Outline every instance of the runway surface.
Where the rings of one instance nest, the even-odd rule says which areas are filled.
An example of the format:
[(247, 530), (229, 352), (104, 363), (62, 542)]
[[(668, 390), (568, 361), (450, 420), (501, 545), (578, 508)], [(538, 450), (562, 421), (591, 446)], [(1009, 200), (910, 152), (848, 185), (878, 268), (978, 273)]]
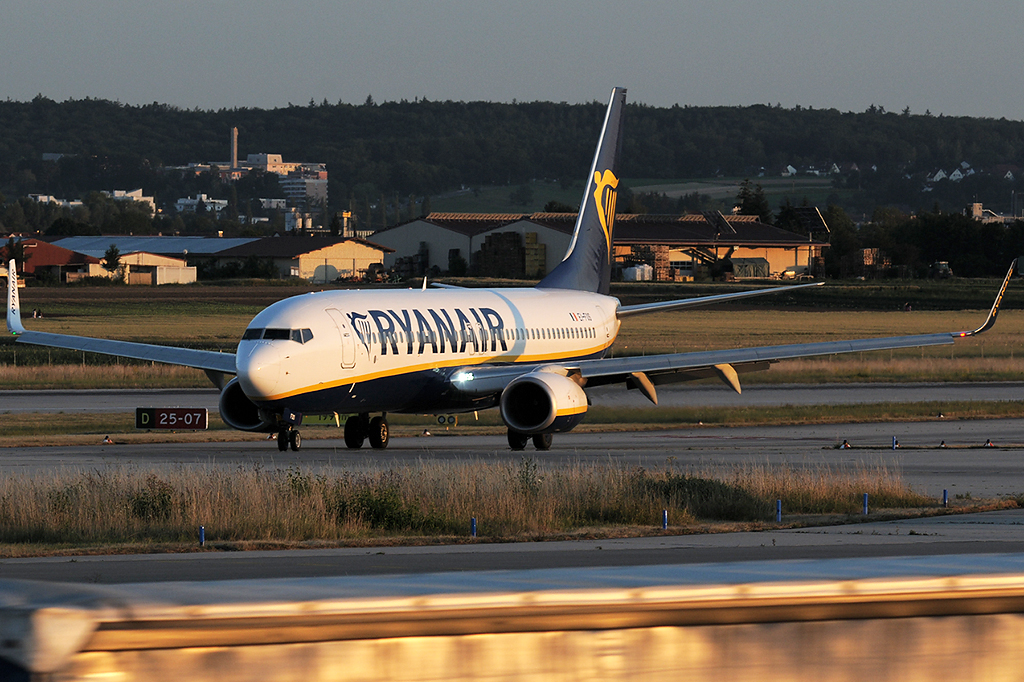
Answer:
[[(828, 404), (832, 405), (892, 402), (999, 401), (1024, 399), (1024, 382), (988, 382), (984, 383), (849, 384), (798, 385), (752, 385), (744, 387), (741, 396), (719, 384), (702, 384), (663, 386), (658, 388), (659, 404), (663, 406), (754, 406)], [(0, 413), (60, 413), (92, 412), (96, 413), (133, 412), (136, 407), (204, 407), (212, 411), (218, 410), (219, 391), (213, 388), (186, 390), (175, 389), (131, 390), (50, 391), (0, 391)], [(650, 403), (637, 391), (624, 390), (620, 387), (599, 387), (588, 391), (594, 404), (619, 407), (649, 407)]]
[[(230, 468), (257, 465), (270, 469), (298, 466), (315, 468), (350, 469), (435, 460), (518, 462), (522, 457), (534, 457), (541, 466), (558, 466), (574, 462), (613, 462), (619, 465), (657, 467), (669, 464), (698, 471), (726, 471), (739, 464), (791, 464), (797, 466), (886, 466), (900, 471), (907, 482), (918, 491), (937, 497), (947, 488), (950, 494), (986, 498), (1024, 493), (1024, 419), (997, 420), (940, 420), (927, 422), (807, 426), (737, 427), (704, 427), (644, 432), (556, 434), (551, 451), (510, 452), (503, 436), (463, 435), (393, 438), (387, 450), (347, 449), (337, 429), (320, 427), (319, 434), (338, 434), (338, 438), (312, 440), (313, 429), (303, 430), (307, 436), (299, 453), (277, 451), (276, 443), (260, 440), (231, 443), (199, 443), (96, 445), (0, 448), (0, 474), (38, 472), (58, 468), (92, 469), (109, 466), (173, 466), (198, 464)], [(844, 451), (835, 447), (845, 439), (854, 447)], [(892, 437), (899, 439), (900, 449), (892, 450)], [(996, 447), (982, 447), (990, 439)]]
[(1024, 551), (1024, 509), (906, 521), (869, 523), (820, 528), (699, 535), (663, 536), (610, 540), (500, 544), (477, 543), (419, 547), (383, 547), (312, 550), (229, 552), (208, 551), (190, 554), (164, 554), (125, 556), (88, 556), (0, 560), (0, 578), (37, 580), (50, 582), (115, 583), (300, 578), (531, 569), (613, 567), (763, 561), (792, 561), (840, 558), (869, 559), (887, 557), (1018, 553)]

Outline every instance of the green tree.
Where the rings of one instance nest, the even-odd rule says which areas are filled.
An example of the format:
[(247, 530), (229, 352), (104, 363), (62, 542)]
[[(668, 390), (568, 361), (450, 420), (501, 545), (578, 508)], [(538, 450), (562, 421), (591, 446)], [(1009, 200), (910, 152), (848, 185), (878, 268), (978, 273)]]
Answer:
[(120, 251), (115, 243), (111, 243), (104, 255), (102, 266), (107, 272), (113, 274), (117, 272), (122, 268)]
[(99, 228), (84, 222), (77, 221), (70, 217), (63, 216), (55, 220), (45, 231), (46, 236), (82, 236), (91, 235), (98, 236), (102, 234)]
[(24, 271), (24, 266), (27, 260), (31, 258), (32, 254), (26, 250), (24, 241), (15, 238), (12, 234), (9, 238), (4, 248), (5, 252), (4, 260), (6, 265), (12, 258), (16, 264), (16, 269)]
[(551, 200), (545, 204), (543, 211), (547, 213), (573, 213), (577, 212), (576, 208), (567, 204), (555, 200)]
[[(861, 240), (855, 224), (842, 208), (834, 204), (829, 204), (822, 216), (829, 229), (829, 240), (830, 246), (824, 253), (826, 272), (829, 277), (847, 277), (854, 274), (850, 269), (848, 263), (848, 257), (861, 248)], [(847, 267), (844, 267), (844, 261), (847, 261)]]
[(758, 216), (761, 222), (767, 224), (773, 224), (773, 216), (763, 189), (759, 183), (753, 186), (749, 179), (745, 179), (741, 184), (736, 200), (740, 214)]
[(533, 200), (533, 188), (528, 184), (524, 183), (510, 193), (509, 198), (510, 203), (515, 205), (528, 206)]

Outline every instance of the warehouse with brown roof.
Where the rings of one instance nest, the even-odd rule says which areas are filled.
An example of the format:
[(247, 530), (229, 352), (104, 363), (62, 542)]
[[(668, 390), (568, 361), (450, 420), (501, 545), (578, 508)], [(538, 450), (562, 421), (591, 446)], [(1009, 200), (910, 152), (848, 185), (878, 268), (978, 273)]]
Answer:
[(255, 240), (215, 253), (212, 258), (218, 266), (232, 261), (243, 262), (249, 258), (271, 259), (282, 277), (297, 277), (315, 282), (329, 282), (341, 278), (362, 278), (373, 264), (382, 264), (385, 254), (392, 252), (390, 248), (358, 238), (342, 238), (327, 236), (274, 237)]
[[(724, 216), (718, 212), (699, 215), (616, 215), (614, 238), (615, 267), (620, 270), (642, 264), (650, 265), (657, 281), (685, 280), (696, 275), (730, 272), (737, 277), (779, 277), (816, 275), (827, 243), (759, 222), (755, 216)], [(448, 272), (454, 258), (463, 258), (473, 274), (538, 279), (553, 269), (566, 254), (576, 219), (576, 213), (490, 214), (433, 213), (373, 234), (373, 240), (394, 250), (384, 259), (385, 267), (397, 266), (403, 276), (420, 276), (433, 272)]]

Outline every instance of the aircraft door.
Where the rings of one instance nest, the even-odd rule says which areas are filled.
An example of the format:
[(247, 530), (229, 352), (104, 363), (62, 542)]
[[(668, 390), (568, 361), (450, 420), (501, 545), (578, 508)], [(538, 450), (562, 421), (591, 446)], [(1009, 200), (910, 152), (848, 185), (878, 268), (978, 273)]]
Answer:
[(607, 316), (601, 306), (595, 306), (596, 322), (595, 327), (600, 337), (601, 334), (606, 341), (612, 339), (615, 333), (614, 324), (614, 316), (611, 317)]
[(344, 314), (339, 310), (331, 308), (325, 310), (335, 323), (339, 331), (341, 343), (341, 367), (347, 369), (351, 368), (355, 366), (356, 354), (355, 335), (353, 330), (346, 320)]

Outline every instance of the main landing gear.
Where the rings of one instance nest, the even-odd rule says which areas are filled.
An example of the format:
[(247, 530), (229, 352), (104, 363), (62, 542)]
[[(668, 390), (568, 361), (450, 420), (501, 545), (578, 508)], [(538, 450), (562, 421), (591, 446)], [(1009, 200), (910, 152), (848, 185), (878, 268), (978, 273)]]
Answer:
[[(510, 448), (514, 451), (519, 451), (524, 450), (531, 437), (529, 435), (520, 433), (508, 428), (507, 437)], [(549, 433), (537, 434), (532, 437), (535, 448), (540, 451), (545, 451), (549, 450), (552, 444), (553, 436)]]
[(362, 447), (364, 441), (368, 438), (372, 449), (385, 449), (389, 442), (389, 428), (385, 413), (378, 417), (370, 418), (368, 413), (364, 413), (352, 416), (347, 419), (344, 429), (344, 437), (347, 448), (356, 449)]
[(279, 451), (286, 452), (289, 448), (293, 451), (299, 451), (301, 447), (301, 437), (299, 431), (293, 428), (289, 427), (278, 432), (277, 441)]

